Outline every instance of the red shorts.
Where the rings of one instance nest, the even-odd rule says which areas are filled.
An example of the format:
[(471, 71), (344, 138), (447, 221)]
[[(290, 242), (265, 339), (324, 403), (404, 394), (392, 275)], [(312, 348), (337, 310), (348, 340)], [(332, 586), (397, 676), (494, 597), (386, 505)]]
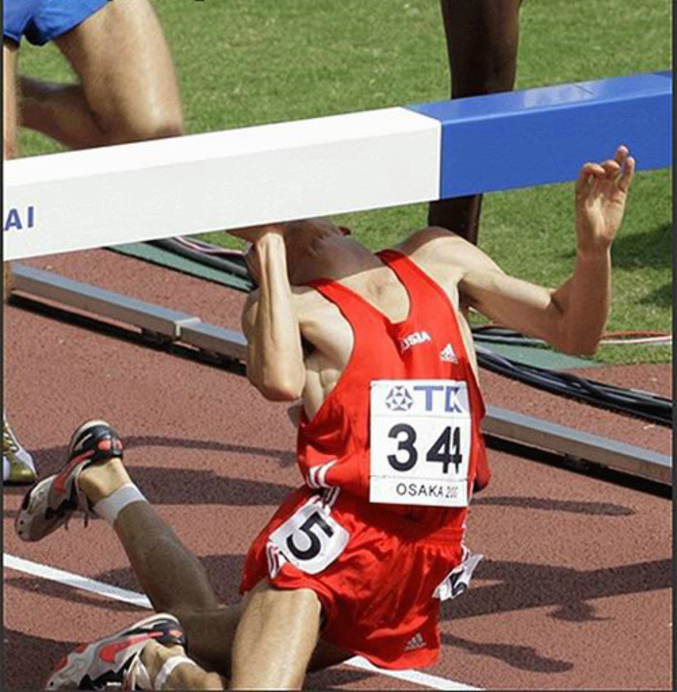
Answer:
[(278, 589), (311, 589), (317, 594), (323, 607), (324, 625), (321, 639), (344, 650), (366, 657), (375, 665), (385, 668), (400, 669), (430, 665), (438, 656), (440, 645), (438, 622), (440, 601), (435, 592), (464, 557), (463, 530), (459, 528), (430, 529), (337, 489), (317, 491), (304, 486), (290, 494), (254, 542), (247, 556), (241, 587), (243, 594), (265, 578)]

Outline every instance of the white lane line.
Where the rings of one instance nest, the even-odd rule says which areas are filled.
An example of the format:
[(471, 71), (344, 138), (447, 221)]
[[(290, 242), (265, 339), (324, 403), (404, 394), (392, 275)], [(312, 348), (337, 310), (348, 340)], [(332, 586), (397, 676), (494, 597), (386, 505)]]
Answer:
[(117, 587), (58, 569), (47, 566), (4, 553), (3, 558), (3, 566), (9, 568), (75, 588), (107, 597), (113, 600), (121, 601), (141, 608), (152, 609), (151, 603), (145, 595)]
[(380, 669), (372, 664), (367, 660), (360, 656), (355, 656), (345, 663), (353, 667), (413, 683), (434, 689), (454, 691), (478, 691), (482, 689), (448, 679), (413, 670), (403, 670), (401, 671)]
[[(94, 580), (75, 574), (27, 560), (4, 552), (3, 557), (3, 567), (55, 582), (139, 607), (148, 609), (152, 607), (147, 597), (142, 594)], [(440, 677), (413, 670), (394, 671), (378, 668), (362, 657), (355, 656), (344, 663), (349, 666), (377, 674), (386, 676), (434, 689), (456, 691), (473, 691), (482, 689)]]

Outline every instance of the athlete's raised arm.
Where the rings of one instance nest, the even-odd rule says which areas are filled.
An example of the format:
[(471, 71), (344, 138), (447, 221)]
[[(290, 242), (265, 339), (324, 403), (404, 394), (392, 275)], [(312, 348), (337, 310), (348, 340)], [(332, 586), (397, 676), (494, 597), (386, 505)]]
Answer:
[(586, 163), (582, 168), (576, 186), (576, 257), (573, 275), (558, 289), (552, 290), (507, 275), (482, 251), (459, 238), (445, 239), (443, 233), (430, 229), (431, 234), (428, 242), (415, 241), (420, 247), (415, 253), (435, 265), (438, 274), (443, 262), (460, 272), (459, 289), (462, 300), (498, 323), (529, 335), (544, 339), (564, 353), (593, 354), (602, 335), (608, 315), (611, 296), (611, 245), (622, 222), (628, 192), (636, 165), (626, 147), (618, 147), (615, 159), (600, 164)]
[(470, 266), (461, 283), (460, 289), (477, 309), (490, 317), (507, 325), (545, 339), (557, 348), (568, 353), (593, 354), (605, 329), (611, 298), (611, 246), (622, 223), (628, 191), (632, 180), (635, 164), (626, 147), (618, 147), (615, 159), (600, 164), (586, 163), (582, 168), (576, 184), (575, 219), (577, 243), (574, 273), (558, 290), (552, 291), (507, 276), (485, 262), (477, 261)]
[(248, 297), (242, 316), (242, 323), (247, 342), (247, 375), (250, 380), (267, 399), (275, 401), (291, 401), (300, 397), (305, 385), (306, 375), (299, 324), (287, 271), (286, 253), (284, 239), (285, 226), (280, 224), (241, 230), (232, 233), (253, 243), (249, 258), (250, 268), (260, 287)]

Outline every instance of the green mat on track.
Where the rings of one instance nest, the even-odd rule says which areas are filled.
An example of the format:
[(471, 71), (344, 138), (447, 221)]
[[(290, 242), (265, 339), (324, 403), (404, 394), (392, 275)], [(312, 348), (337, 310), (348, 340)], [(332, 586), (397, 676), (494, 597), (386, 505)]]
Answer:
[(556, 352), (545, 348), (521, 346), (505, 344), (486, 344), (478, 341), (477, 345), (486, 348), (496, 354), (524, 364), (551, 370), (561, 370), (597, 367), (603, 365), (593, 360), (585, 359)]
[[(132, 243), (113, 247), (108, 249), (145, 261), (207, 280), (244, 292), (248, 291), (248, 284), (240, 278), (200, 263), (147, 243)], [(525, 364), (553, 370), (562, 370), (600, 366), (595, 361), (574, 357), (543, 348), (498, 344), (487, 344), (481, 343), (482, 347), (486, 348), (497, 354)]]
[(244, 292), (248, 292), (248, 283), (242, 279), (228, 274), (215, 268), (207, 266), (159, 247), (145, 243), (131, 243), (108, 248), (113, 251), (147, 261), (157, 265), (172, 269), (230, 287)]

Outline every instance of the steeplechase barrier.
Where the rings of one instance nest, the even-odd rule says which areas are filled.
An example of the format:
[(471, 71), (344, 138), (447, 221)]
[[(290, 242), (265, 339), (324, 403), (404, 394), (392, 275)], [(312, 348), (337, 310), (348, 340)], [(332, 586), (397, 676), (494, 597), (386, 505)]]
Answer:
[[(668, 167), (672, 161), (672, 73), (658, 72), (449, 101), (244, 128), (236, 130), (7, 161), (4, 170), (4, 260), (10, 260), (239, 227), (437, 200), (457, 196), (575, 180), (583, 163), (612, 157), (618, 144), (628, 145), (640, 170)], [(17, 291), (134, 325), (158, 339), (181, 342), (224, 359), (244, 360), (246, 349), (244, 336), (188, 315), (25, 266), (14, 265), (14, 286)], [(516, 441), (667, 484), (672, 484), (672, 462), (668, 456), (489, 406), (484, 430), (490, 435)]]
[(10, 260), (252, 225), (438, 200), (456, 196), (575, 180), (582, 163), (612, 157), (618, 143), (628, 145), (640, 170), (671, 166), (672, 150), (672, 73), (658, 72), (434, 103), (362, 112), (21, 159), (5, 161), (3, 238), (4, 258)]

